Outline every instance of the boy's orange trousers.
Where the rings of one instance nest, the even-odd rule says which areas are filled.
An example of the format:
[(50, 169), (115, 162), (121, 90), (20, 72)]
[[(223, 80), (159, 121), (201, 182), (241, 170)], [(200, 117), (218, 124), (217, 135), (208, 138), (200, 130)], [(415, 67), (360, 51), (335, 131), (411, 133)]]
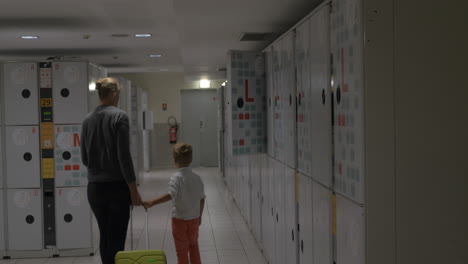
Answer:
[(189, 264), (189, 255), (190, 257), (190, 264), (201, 264), (201, 261), (198, 243), (199, 226), (200, 222), (200, 217), (192, 220), (183, 220), (175, 218), (172, 218), (172, 231), (174, 239), (177, 255), (178, 260), (178, 264)]

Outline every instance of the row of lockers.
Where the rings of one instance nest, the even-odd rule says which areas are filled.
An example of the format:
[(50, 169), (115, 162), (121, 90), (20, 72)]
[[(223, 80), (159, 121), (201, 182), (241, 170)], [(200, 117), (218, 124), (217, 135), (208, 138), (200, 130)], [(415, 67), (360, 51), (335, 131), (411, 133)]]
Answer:
[[(0, 147), (1, 153), (6, 153), (4, 168), (5, 166), (6, 188), (40, 188), (41, 184), (41, 160), (39, 126), (8, 126), (4, 128), (5, 140), (4, 149), (1, 143)], [(55, 186), (59, 187), (76, 186), (87, 186), (87, 171), (81, 161), (80, 146), (80, 141), (81, 125), (58, 125), (54, 127), (55, 138), (54, 157)], [(0, 189), (3, 185), (3, 180), (0, 176)], [(0, 137), (2, 134), (2, 129), (0, 126)]]
[[(364, 189), (365, 185), (363, 139), (363, 84), (362, 45), (360, 21), (360, 13), (359, 8), (362, 2), (357, 1), (338, 1), (331, 12), (331, 5), (324, 4), (313, 12), (311, 16), (263, 51), (266, 60), (267, 128), (267, 147), (269, 155), (330, 188), (332, 187), (332, 147), (334, 152), (336, 182), (335, 187), (337, 192), (361, 205), (365, 204)], [(354, 10), (347, 14), (346, 10)]]
[[(334, 259), (340, 263), (364, 263), (365, 254), (364, 209), (347, 198), (340, 195), (334, 196), (331, 189), (305, 175), (298, 173), (287, 165), (265, 154), (259, 154), (240, 157), (232, 157), (226, 161), (227, 166), (225, 173), (227, 185), (258, 242), (263, 246), (264, 254), (270, 264), (283, 263), (333, 263)], [(336, 241), (336, 253), (332, 241)]]
[[(35, 250), (40, 250), (44, 249), (43, 231), (42, 194), (40, 189), (11, 189), (4, 191), (0, 190), (0, 251), (4, 251), (6, 248), (10, 251)], [(75, 188), (56, 188), (56, 221), (57, 249), (65, 249), (92, 248), (91, 228), (92, 222), (89, 205), (87, 199), (85, 186)], [(7, 208), (3, 208), (4, 204), (7, 204)]]
[(54, 114), (54, 124), (77, 124), (81, 123), (84, 117), (88, 112), (88, 88), (91, 82), (88, 78), (88, 74), (94, 66), (84, 62), (53, 62), (51, 83), (41, 83), (39, 81), (46, 82), (47, 78), (39, 78), (40, 75), (48, 74), (38, 68), (38, 63), (4, 63), (2, 73), (3, 85), (4, 125), (39, 125), (39, 114), (40, 103), (39, 97), (39, 87), (52, 87), (52, 91)]

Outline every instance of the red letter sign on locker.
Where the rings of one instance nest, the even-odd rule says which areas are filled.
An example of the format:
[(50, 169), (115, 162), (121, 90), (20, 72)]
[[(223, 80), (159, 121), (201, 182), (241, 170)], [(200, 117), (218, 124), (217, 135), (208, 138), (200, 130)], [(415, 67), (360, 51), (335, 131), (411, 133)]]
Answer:
[(55, 128), (55, 178), (56, 186), (59, 187), (82, 186), (86, 186), (87, 182), (87, 171), (81, 161), (80, 139), (81, 127), (80, 125), (57, 125)]

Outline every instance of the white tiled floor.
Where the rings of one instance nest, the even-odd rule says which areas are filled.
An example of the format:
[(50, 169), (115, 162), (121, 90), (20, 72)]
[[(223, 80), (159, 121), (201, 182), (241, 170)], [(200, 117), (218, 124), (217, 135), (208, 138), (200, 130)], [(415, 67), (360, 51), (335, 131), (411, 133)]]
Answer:
[[(245, 222), (239, 210), (227, 190), (216, 168), (197, 168), (193, 170), (201, 175), (205, 185), (205, 190), (207, 197), (205, 211), (201, 228), (199, 242), (202, 259), (202, 263), (207, 264), (265, 264), (266, 262), (257, 243)], [(166, 252), (169, 264), (177, 263), (171, 230), (170, 203), (149, 209), (150, 249), (162, 249)], [(147, 173), (143, 182), (139, 188), (144, 200), (160, 195), (165, 192), (169, 177), (176, 170), (160, 170)], [(0, 260), (0, 264), (6, 263), (11, 264), (53, 264), (100, 263), (100, 258), (98, 254), (92, 257), (77, 257), (61, 258)], [(145, 215), (143, 208), (135, 208), (134, 213), (134, 244), (137, 249), (145, 249), (145, 235), (144, 231)], [(125, 247), (130, 250), (130, 233)]]

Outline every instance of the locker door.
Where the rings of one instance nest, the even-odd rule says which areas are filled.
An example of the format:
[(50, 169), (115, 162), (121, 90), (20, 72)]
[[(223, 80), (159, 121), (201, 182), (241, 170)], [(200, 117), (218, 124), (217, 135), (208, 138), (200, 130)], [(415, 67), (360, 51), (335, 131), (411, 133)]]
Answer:
[(274, 113), (274, 122), (273, 120), (274, 127), (273, 131), (274, 135), (274, 153), (273, 157), (277, 159), (281, 159), (282, 152), (284, 147), (283, 144), (283, 136), (282, 119), (283, 121), (282, 112), (282, 100), (280, 100), (281, 78), (281, 64), (280, 60), (281, 44), (282, 43), (278, 42), (272, 45), (272, 65), (273, 70), (272, 75), (273, 78), (272, 83), (272, 93), (274, 100), (272, 101)]
[(364, 208), (337, 194), (337, 263), (356, 264), (366, 264), (365, 255), (365, 227)]
[(299, 228), (300, 226), (299, 235), (299, 264), (313, 264), (313, 240), (312, 227), (313, 217), (312, 198), (312, 180), (308, 177), (301, 174), (300, 175), (299, 212)]
[(56, 62), (52, 64), (53, 70), (53, 89), (54, 111), (54, 124), (77, 124), (81, 123), (88, 112), (88, 104), (87, 102), (89, 85), (88, 84), (88, 67), (86, 62)]
[(56, 191), (56, 209), (57, 239), (57, 245), (58, 249), (87, 248), (91, 248), (91, 213), (87, 198), (87, 192), (86, 187), (81, 187), (79, 188), (57, 188)]
[(363, 44), (362, 2), (358, 0), (337, 0), (331, 15), (331, 21), (335, 25), (331, 30), (331, 49), (333, 57), (334, 124), (335, 172), (335, 188), (336, 192), (360, 204), (364, 204), (365, 199), (364, 188), (365, 184), (364, 147), (364, 101)]
[(251, 162), (250, 160), (251, 156), (246, 156), (244, 162), (244, 167), (243, 172), (244, 170), (244, 192), (243, 199), (244, 197), (243, 203), (244, 201), (245, 214), (247, 221), (247, 223), (251, 226), (252, 226), (251, 205), (252, 198), (251, 193), (252, 187), (250, 171), (250, 166)]
[(313, 212), (313, 241), (314, 263), (333, 264), (333, 258), (332, 221), (332, 191), (324, 187), (320, 184), (312, 180)]
[(275, 251), (276, 255), (274, 263), (280, 264), (281, 263), (286, 263), (286, 239), (285, 206), (285, 186), (286, 180), (285, 171), (285, 165), (280, 162), (277, 162), (274, 174), (276, 179), (275, 186), (276, 199), (275, 204), (275, 229), (276, 233), (275, 246)]
[(282, 71), (280, 95), (282, 103), (282, 112), (283, 144), (282, 161), (286, 164), (293, 168), (295, 167), (295, 162), (296, 146), (295, 142), (296, 130), (296, 122), (295, 124), (296, 116), (295, 82), (294, 63), (294, 34), (291, 32), (282, 39), (281, 60), (281, 71)]
[(332, 145), (331, 102), (330, 71), (330, 65), (329, 16), (329, 6), (324, 6), (321, 10), (313, 15), (310, 20), (310, 58), (311, 65), (310, 69), (311, 83), (311, 107), (310, 112), (311, 132), (310, 130), (312, 149), (312, 178), (320, 182), (328, 187), (332, 187), (332, 156), (331, 151)]
[(38, 88), (38, 84), (37, 63), (5, 63), (3, 71), (5, 114), (5, 125), (35, 125), (39, 123)]
[(273, 232), (274, 228), (274, 223), (273, 219), (274, 211), (272, 199), (274, 198), (274, 194), (272, 188), (274, 185), (274, 179), (273, 170), (270, 168), (274, 165), (274, 160), (268, 156), (265, 155), (265, 168), (262, 172), (262, 186), (263, 200), (262, 213), (263, 211), (262, 220), (262, 235), (263, 245), (267, 259), (272, 263), (274, 259), (274, 250), (275, 232)]
[(10, 188), (40, 188), (40, 178), (41, 180), (40, 169), (39, 138), (39, 130), (37, 126), (13, 126), (6, 128), (6, 152), (6, 165), (7, 187)]
[(40, 189), (7, 189), (8, 203), (8, 250), (39, 250), (43, 249), (43, 236), (42, 227), (43, 229), (41, 210), (41, 193)]
[(251, 212), (253, 232), (258, 241), (261, 242), (261, 232), (260, 228), (261, 228), (260, 224), (261, 218), (261, 208), (260, 185), (260, 178), (261, 158), (261, 154), (258, 154), (253, 157), (252, 156), (251, 171), (252, 190), (251, 195)]
[(266, 64), (266, 73), (267, 103), (267, 144), (268, 156), (274, 157), (275, 153), (274, 146), (274, 124), (275, 120), (274, 116), (275, 114), (274, 105), (275, 99), (274, 95), (273, 68), (273, 54), (272, 47), (265, 52)]
[(56, 179), (55, 182), (57, 187), (72, 186), (87, 186), (87, 170), (81, 161), (80, 139), (81, 125), (57, 125), (55, 128), (55, 175)]
[[(4, 178), (3, 171), (3, 151), (4, 153), (3, 145), (4, 147), (3, 140), (3, 128), (4, 127), (0, 126), (0, 191), (3, 187), (3, 176)], [(1, 111), (0, 113), (1, 115)]]
[(297, 233), (296, 202), (296, 181), (295, 170), (285, 166), (285, 190), (286, 188), (285, 197), (285, 212), (286, 234), (285, 232), (286, 250), (287, 262), (292, 264), (297, 263), (297, 244), (298, 238)]
[(5, 228), (4, 213), (4, 208), (3, 210), (4, 204), (4, 194), (2, 189), (0, 189), (0, 251), (4, 251), (5, 249), (5, 233), (4, 226)]
[(311, 177), (312, 166), (311, 139), (311, 119), (310, 114), (311, 110), (310, 75), (310, 68), (309, 27), (309, 19), (296, 29), (295, 52), (296, 62), (297, 89), (296, 93), (297, 99), (297, 135), (298, 143), (297, 145), (298, 171), (303, 174)]
[(269, 242), (270, 262), (274, 264), (276, 256), (275, 251), (276, 253), (276, 238), (279, 234), (275, 232), (271, 232), (271, 230), (276, 230), (276, 202), (279, 201), (279, 197), (276, 196), (276, 185), (277, 181), (275, 172), (278, 166), (277, 165), (278, 162), (274, 159), (270, 158), (269, 172), (270, 182), (269, 180), (270, 187), (269, 185), (270, 191), (269, 189), (270, 198), (269, 196), (270, 204), (270, 218), (269, 222), (270, 226), (270, 233), (274, 233), (270, 235), (271, 240)]

